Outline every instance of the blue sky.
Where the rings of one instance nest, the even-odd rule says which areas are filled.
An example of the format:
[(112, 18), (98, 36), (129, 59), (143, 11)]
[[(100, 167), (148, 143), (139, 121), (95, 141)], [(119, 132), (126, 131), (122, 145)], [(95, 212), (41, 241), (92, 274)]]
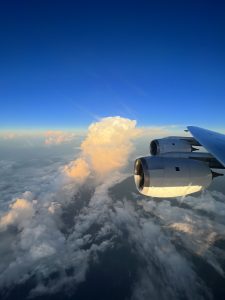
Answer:
[(223, 1), (73, 1), (8, 1), (0, 3), (0, 128), (68, 128), (85, 127), (97, 118), (117, 115), (137, 120), (140, 126), (175, 124), (225, 128), (225, 5)]

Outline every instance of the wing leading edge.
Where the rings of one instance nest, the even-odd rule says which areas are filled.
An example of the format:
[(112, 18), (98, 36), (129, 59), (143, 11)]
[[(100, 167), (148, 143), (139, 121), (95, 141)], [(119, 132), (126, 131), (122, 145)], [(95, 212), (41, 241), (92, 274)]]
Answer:
[(225, 167), (225, 135), (209, 130), (193, 126), (188, 126), (187, 128), (196, 140), (210, 153)]

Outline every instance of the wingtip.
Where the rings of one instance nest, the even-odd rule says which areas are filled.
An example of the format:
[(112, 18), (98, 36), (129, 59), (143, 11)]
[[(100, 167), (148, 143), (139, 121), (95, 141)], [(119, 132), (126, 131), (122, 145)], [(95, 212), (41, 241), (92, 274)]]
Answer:
[(188, 132), (190, 131), (190, 130), (193, 126), (189, 126), (185, 127), (188, 128), (183, 131)]

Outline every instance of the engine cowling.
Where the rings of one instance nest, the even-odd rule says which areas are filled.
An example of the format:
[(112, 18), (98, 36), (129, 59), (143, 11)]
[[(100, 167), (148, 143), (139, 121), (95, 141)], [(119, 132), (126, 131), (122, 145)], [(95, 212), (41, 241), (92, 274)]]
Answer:
[(151, 141), (150, 146), (150, 152), (152, 156), (170, 152), (191, 152), (196, 149), (194, 148), (193, 148), (191, 144), (188, 140), (177, 138), (164, 138), (160, 139), (156, 139)]
[(203, 162), (190, 159), (180, 158), (171, 158), (156, 156), (148, 157), (143, 157), (136, 159), (134, 167), (134, 177), (136, 186), (139, 192), (144, 195), (149, 196), (162, 198), (183, 196), (200, 191), (211, 184), (213, 176), (210, 168)]

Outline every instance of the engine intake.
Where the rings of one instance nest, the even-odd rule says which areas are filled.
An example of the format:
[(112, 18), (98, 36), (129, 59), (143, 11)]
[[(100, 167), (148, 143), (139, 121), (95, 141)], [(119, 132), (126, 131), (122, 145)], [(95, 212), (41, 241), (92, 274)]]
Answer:
[(176, 197), (191, 194), (200, 191), (205, 188), (211, 183), (213, 176), (210, 168), (203, 162), (195, 160), (183, 158), (170, 158), (157, 156), (147, 157), (143, 157), (136, 159), (134, 167), (134, 177), (136, 186), (139, 192), (144, 195), (149, 196), (162, 198), (169, 197)]

